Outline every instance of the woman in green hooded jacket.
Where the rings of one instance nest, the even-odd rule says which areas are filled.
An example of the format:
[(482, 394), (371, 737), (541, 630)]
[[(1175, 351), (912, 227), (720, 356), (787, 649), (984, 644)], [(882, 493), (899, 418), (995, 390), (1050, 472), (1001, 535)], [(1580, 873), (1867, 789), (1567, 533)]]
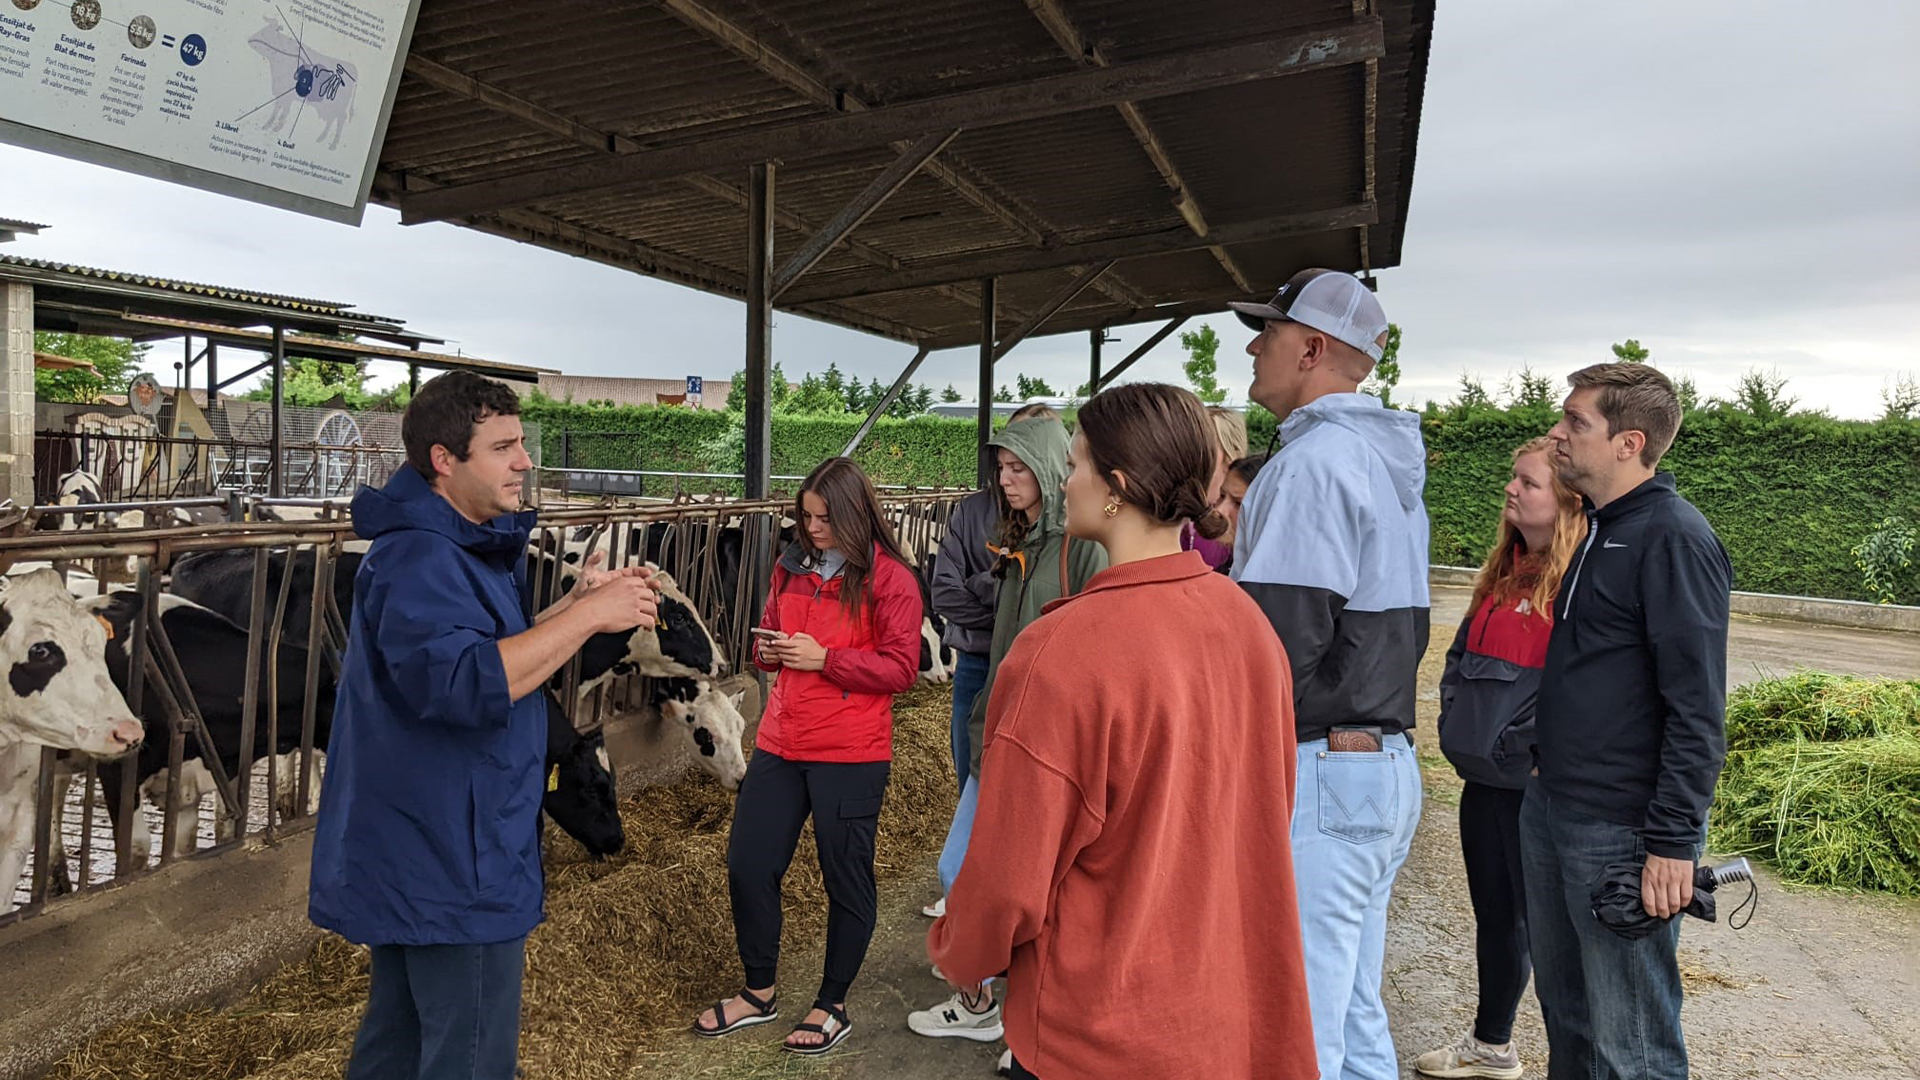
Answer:
[[(1060, 419), (1048, 414), (1008, 423), (988, 444), (995, 449), (1001, 526), (988, 542), (1000, 583), (985, 686), (975, 698), (969, 724), (971, 755), (970, 769), (938, 866), (944, 890), (957, 877), (971, 833), (980, 780), (987, 706), (1001, 662), (1022, 630), (1040, 616), (1045, 604), (1077, 590), (1107, 565), (1107, 553), (1099, 544), (1066, 537), (1063, 483), (1068, 473), (1069, 435)], [(962, 990), (934, 1009), (910, 1013), (909, 1028), (923, 1035), (993, 1041), (1003, 1035), (999, 1007), (989, 982), (972, 995)]]

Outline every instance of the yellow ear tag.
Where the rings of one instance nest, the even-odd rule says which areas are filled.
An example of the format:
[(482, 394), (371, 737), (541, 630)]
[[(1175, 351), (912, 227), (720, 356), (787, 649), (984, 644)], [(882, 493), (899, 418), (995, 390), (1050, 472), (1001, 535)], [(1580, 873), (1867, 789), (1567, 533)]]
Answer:
[(558, 783), (558, 768), (556, 764), (550, 771), (547, 786), (547, 792), (557, 791)]
[(104, 629), (107, 640), (113, 640), (115, 636), (114, 628), (109, 620), (102, 615), (96, 614), (95, 617)]

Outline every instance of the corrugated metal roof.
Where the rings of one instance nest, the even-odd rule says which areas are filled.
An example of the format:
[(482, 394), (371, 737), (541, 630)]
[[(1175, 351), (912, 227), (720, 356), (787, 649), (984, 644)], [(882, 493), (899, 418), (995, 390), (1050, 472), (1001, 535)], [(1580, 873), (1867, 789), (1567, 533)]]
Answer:
[(398, 327), (400, 320), (355, 311), (348, 305), (326, 301), (251, 291), (68, 263), (0, 254), (0, 265), (41, 270), (68, 277), (126, 284), (195, 296), (208, 297), (323, 316), (340, 316), (362, 321), (391, 323)]
[(7, 219), (0, 216), (0, 233), (36, 233), (50, 227), (45, 225), (14, 219)]
[[(1375, 223), (1229, 245), (1219, 259), (1189, 232), (1193, 250), (1124, 258), (1049, 326), (1070, 329), (1151, 318), (1162, 308), (1218, 303), (1242, 293), (1229, 264), (1259, 292), (1309, 264), (1361, 272), (1399, 261), (1436, 0), (918, 0), (913, 4), (850, 4), (797, 0), (661, 0), (640, 6), (551, 0), (529, 21), (523, 0), (424, 0), (381, 161), (375, 198), (396, 205), (418, 192), (592, 166), (657, 148), (698, 146), (726, 134), (781, 131), (796, 123), (1073, 74), (1097, 63), (1128, 65), (1379, 19), (1383, 58), (1137, 102), (1146, 138), (1113, 106), (966, 129), (805, 279), (854, 282), (987, 252), (1046, 251), (1079, 242), (1190, 229), (1175, 195), (1190, 199), (1213, 231), (1276, 217), (1374, 204)], [(467, 225), (736, 296), (744, 289), (748, 154), (704, 174), (552, 194), (460, 216)], [(785, 161), (776, 168), (776, 264), (893, 161), (896, 150), (877, 145)], [(949, 341), (978, 331), (971, 284), (840, 295), (792, 307), (815, 317), (899, 338)], [(1002, 326), (1016, 325), (1072, 276), (1050, 268), (1001, 278)], [(1089, 53), (1072, 56), (1056, 35), (1063, 22)], [(1154, 155), (1176, 169), (1178, 194)]]

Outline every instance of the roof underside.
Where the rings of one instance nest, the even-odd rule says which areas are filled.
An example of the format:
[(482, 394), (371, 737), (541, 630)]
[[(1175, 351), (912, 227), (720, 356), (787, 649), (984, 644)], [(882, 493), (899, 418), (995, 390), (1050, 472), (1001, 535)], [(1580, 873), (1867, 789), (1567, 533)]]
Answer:
[[(1045, 324), (1048, 333), (1218, 310), (1226, 300), (1268, 290), (1306, 265), (1361, 271), (1399, 264), (1435, 0), (932, 0), (882, 5), (790, 0), (658, 0), (652, 5), (549, 0), (531, 21), (524, 0), (424, 0), (380, 163), (374, 196), (414, 220), (440, 218), (734, 297), (745, 294), (748, 167), (776, 146), (775, 267), (885, 171), (918, 134), (959, 128), (959, 134), (781, 297), (779, 308), (930, 347), (970, 344), (979, 337), (978, 278), (996, 276), (1001, 336), (1045, 309), (1082, 274), (1119, 258)], [(1013, 94), (1005, 111), (983, 111), (984, 90)], [(1329, 62), (1315, 35), (1345, 35)], [(1272, 59), (1292, 51), (1320, 60), (1288, 67)], [(921, 115), (929, 122), (910, 134), (896, 129)], [(1093, 78), (1114, 80), (1104, 93), (1087, 89)]]

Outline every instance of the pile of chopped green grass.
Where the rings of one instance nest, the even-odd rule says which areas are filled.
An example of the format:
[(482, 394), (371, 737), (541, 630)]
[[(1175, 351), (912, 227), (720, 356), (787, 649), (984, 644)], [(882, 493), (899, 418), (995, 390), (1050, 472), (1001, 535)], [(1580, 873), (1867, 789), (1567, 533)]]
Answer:
[(1710, 844), (1714, 851), (1760, 857), (1773, 865), (1785, 879), (1803, 884), (1877, 890), (1912, 896), (1920, 895), (1920, 681), (1894, 681), (1804, 673), (1745, 686), (1731, 697), (1727, 716), (1728, 756), (1712, 810)]

